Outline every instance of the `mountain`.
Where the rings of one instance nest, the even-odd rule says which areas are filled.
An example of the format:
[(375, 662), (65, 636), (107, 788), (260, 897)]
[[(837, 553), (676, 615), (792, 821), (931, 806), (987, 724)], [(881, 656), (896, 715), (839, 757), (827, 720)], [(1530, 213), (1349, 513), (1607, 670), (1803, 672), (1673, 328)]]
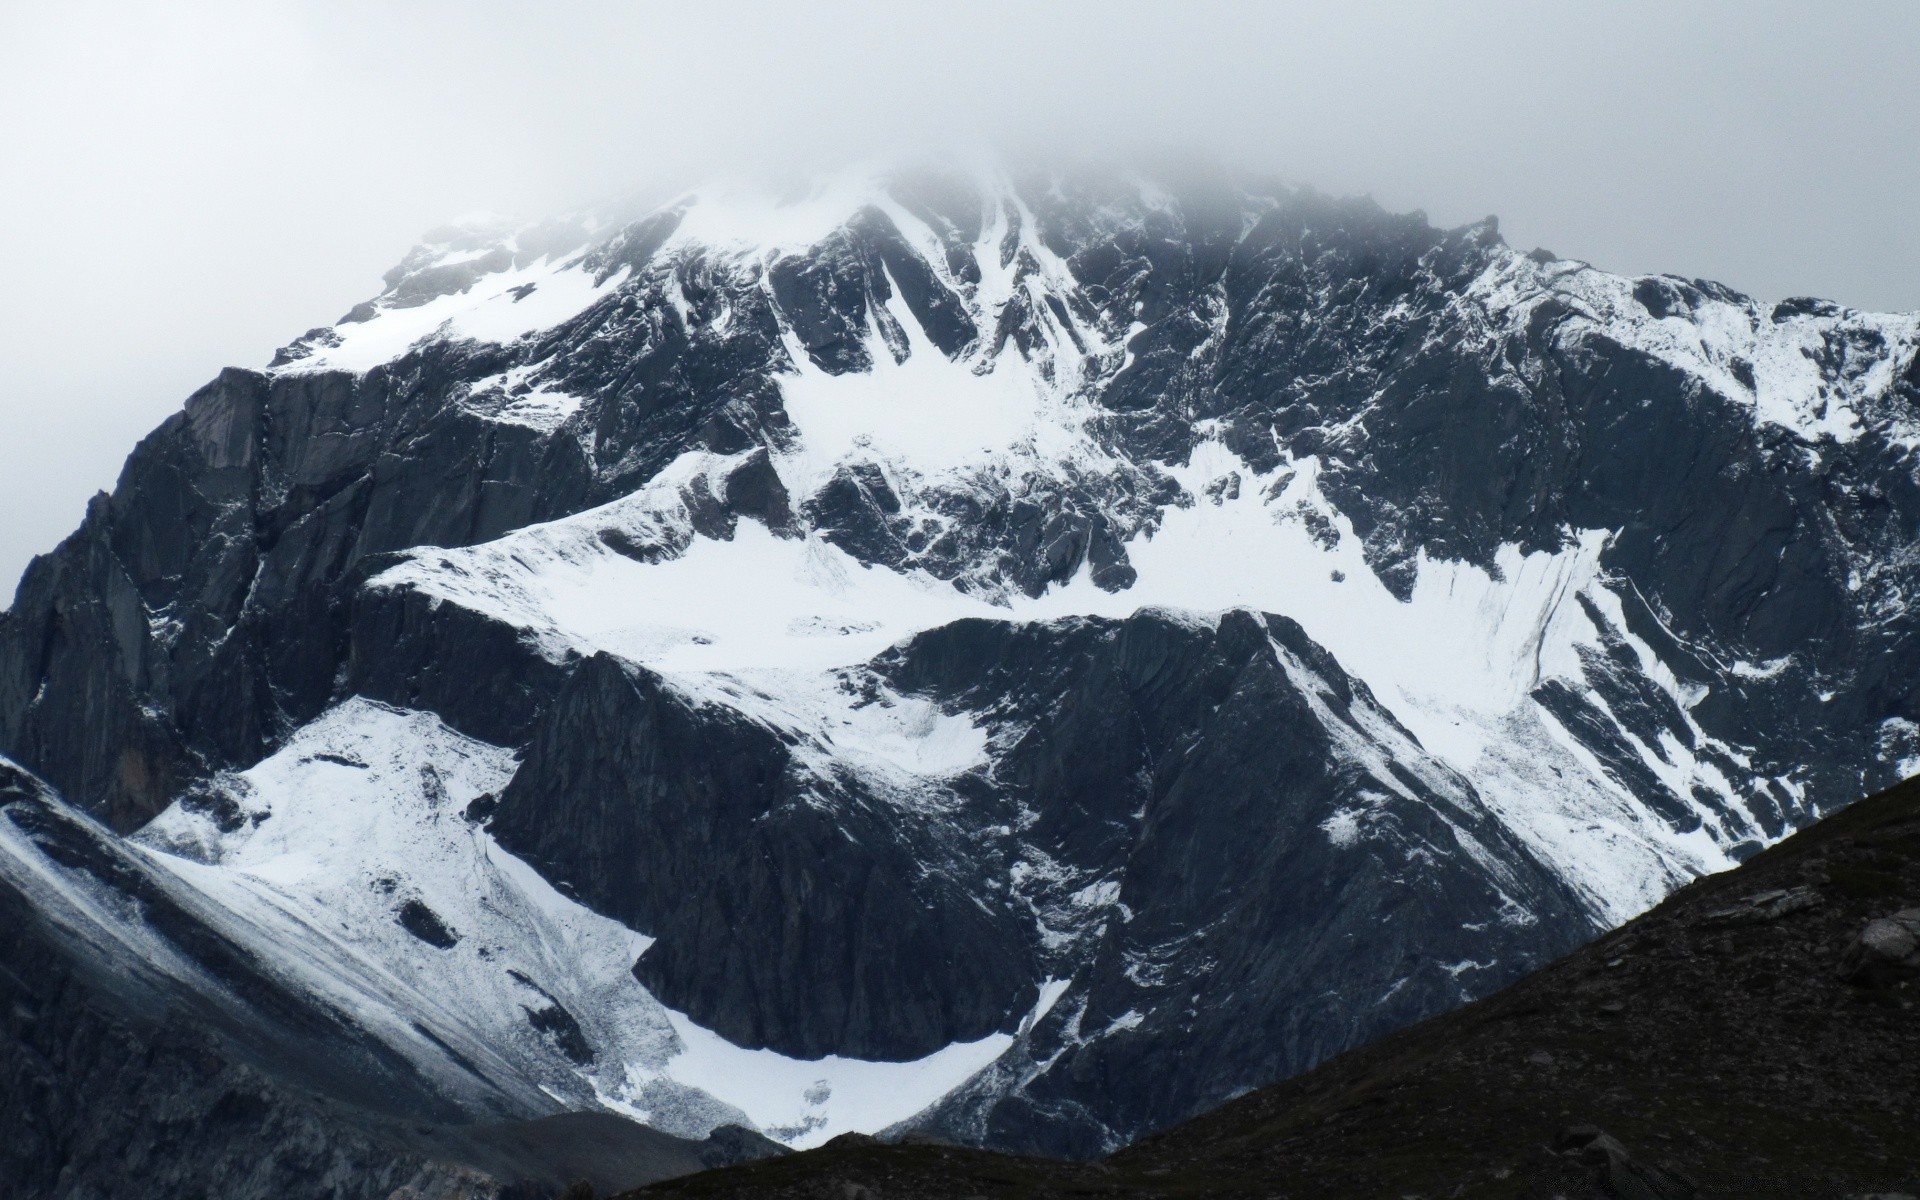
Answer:
[[(738, 1125), (803, 1148), (845, 1132), (914, 1129), (999, 1149), (1090, 1157), (1501, 986), (1920, 765), (1916, 630), (1920, 321), (1798, 299), (1767, 305), (1708, 282), (1622, 277), (1502, 243), (1492, 220), (1456, 230), (1260, 180), (1080, 173), (846, 176), (779, 200), (710, 188), (637, 217), (436, 233), (388, 276), (383, 294), (282, 349), (265, 371), (226, 370), (141, 443), (72, 537), (31, 565), (0, 625), (0, 750), (65, 800), (8, 805), (0, 877), (29, 906), (115, 946), (181, 1010), (264, 1005), (231, 1034), (263, 1060), (321, 1056), (320, 1092), (389, 1085), (434, 1122), (523, 1120), (609, 1109), (686, 1140)], [(206, 929), (245, 967), (243, 986), (201, 954)]]
[(1909, 782), (1793, 836), (1734, 870), (1688, 885), (1650, 912), (1498, 994), (1428, 1020), (1088, 1165), (1018, 1158), (923, 1141), (889, 1146), (853, 1139), (770, 1163), (719, 1171), (642, 1190), (634, 1198), (880, 1196), (895, 1200), (964, 1200), (968, 1197), (1306, 1197), (1363, 1200), (1403, 1195), (1638, 1200), (1745, 1197), (1833, 1200), (1920, 1192), (1920, 1027), (1913, 1018), (1920, 995), (1920, 783)]

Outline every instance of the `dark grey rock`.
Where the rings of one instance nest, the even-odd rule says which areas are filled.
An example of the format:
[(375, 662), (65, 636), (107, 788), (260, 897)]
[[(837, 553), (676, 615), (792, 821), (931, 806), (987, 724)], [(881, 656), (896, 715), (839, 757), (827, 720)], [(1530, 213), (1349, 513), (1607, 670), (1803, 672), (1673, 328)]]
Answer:
[(1836, 969), (1840, 978), (1847, 982), (1870, 988), (1891, 986), (1920, 978), (1920, 909), (1911, 909), (1868, 922), (1843, 952)]
[(409, 899), (402, 904), (396, 915), (397, 922), (411, 934), (426, 943), (440, 949), (447, 949), (457, 944), (460, 939), (459, 934), (447, 927), (440, 917), (429, 906), (417, 899)]

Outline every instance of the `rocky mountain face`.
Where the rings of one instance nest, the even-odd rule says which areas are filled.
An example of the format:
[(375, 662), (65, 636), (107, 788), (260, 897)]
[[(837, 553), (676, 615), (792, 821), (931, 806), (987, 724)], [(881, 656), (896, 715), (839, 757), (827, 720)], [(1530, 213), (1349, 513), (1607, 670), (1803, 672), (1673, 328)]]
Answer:
[(1490, 1200), (1694, 1200), (1728, 1196), (1868, 1200), (1920, 1193), (1914, 1130), (1920, 1127), (1920, 955), (1913, 932), (1920, 917), (1920, 781), (1909, 781), (1781, 842), (1733, 870), (1694, 882), (1642, 916), (1499, 993), (1420, 1023), (1089, 1163), (1015, 1157), (918, 1137), (887, 1144), (855, 1135), (779, 1160), (671, 1180), (632, 1193), (633, 1200), (710, 1197), (738, 1200), (804, 1200), (838, 1194), (933, 1200), (1105, 1197), (1116, 1200), (1268, 1196), (1345, 1200), (1457, 1194)]
[[(1501, 242), (1492, 221), (1456, 230), (1255, 180), (1160, 182), (1095, 172), (1026, 179), (915, 174), (835, 181), (779, 202), (708, 190), (631, 220), (438, 233), (389, 275), (382, 295), (283, 349), (265, 371), (225, 371), (142, 443), (72, 537), (30, 567), (0, 625), (0, 751), (45, 780), (128, 868), (104, 873), (14, 838), (0, 867), (47, 884), (124, 941), (153, 940), (147, 879), (240, 949), (290, 1009), (266, 1042), (302, 1043), (301, 1023), (350, 1012), (351, 1042), (455, 1118), (501, 1120), (610, 1108), (684, 1139), (739, 1125), (801, 1147), (847, 1132), (913, 1127), (996, 1147), (1089, 1156), (1496, 987), (1920, 765), (1916, 629), (1920, 323), (1801, 299), (1768, 305), (1701, 281), (1620, 277)], [(153, 966), (181, 996), (226, 994), (171, 950)]]

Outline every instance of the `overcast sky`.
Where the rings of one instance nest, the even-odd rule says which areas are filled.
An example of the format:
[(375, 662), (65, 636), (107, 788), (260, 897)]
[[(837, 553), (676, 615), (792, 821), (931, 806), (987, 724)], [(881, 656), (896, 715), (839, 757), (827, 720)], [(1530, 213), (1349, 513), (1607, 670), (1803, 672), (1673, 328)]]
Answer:
[(374, 0), (116, 3), (0, 1), (0, 447), (0, 604), (27, 558), (65, 535), (138, 438), (225, 364), (263, 366), (273, 348), (368, 296), (421, 230), (473, 212), (540, 216), (631, 189), (677, 185), (770, 163), (785, 171), (979, 140), (1117, 154), (1179, 146), (1453, 225), (1497, 213), (1508, 240), (1624, 271), (1710, 276), (1766, 298), (1815, 293), (1863, 308), (1920, 309), (1918, 3), (1397, 3), (1017, 2), (607, 3)]

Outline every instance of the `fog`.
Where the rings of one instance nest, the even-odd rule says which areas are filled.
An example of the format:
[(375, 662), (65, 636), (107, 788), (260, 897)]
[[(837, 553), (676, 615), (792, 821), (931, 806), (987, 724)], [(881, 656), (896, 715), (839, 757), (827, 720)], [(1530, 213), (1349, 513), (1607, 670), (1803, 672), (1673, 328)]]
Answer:
[(714, 174), (827, 169), (845, 161), (995, 144), (1023, 154), (1192, 152), (1455, 224), (1498, 213), (1506, 238), (1621, 271), (1712, 277), (1767, 298), (1817, 293), (1863, 308), (1920, 309), (1920, 228), (1916, 228), (1919, 4), (1545, 3), (998, 3), (513, 3), (440, 0), (138, 4), (0, 2), (0, 446), (0, 604), (26, 561), (68, 532), (138, 438), (225, 364), (263, 366), (273, 348), (367, 297), (420, 231), (468, 213), (544, 216), (632, 190), (684, 185)]

